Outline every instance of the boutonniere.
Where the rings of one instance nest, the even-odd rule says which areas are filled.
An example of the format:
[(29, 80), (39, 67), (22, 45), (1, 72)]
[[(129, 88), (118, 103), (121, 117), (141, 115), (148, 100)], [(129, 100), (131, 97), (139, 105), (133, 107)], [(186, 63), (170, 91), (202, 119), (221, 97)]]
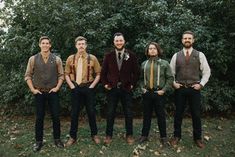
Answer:
[(126, 60), (126, 61), (130, 58), (129, 53), (124, 53), (124, 60)]

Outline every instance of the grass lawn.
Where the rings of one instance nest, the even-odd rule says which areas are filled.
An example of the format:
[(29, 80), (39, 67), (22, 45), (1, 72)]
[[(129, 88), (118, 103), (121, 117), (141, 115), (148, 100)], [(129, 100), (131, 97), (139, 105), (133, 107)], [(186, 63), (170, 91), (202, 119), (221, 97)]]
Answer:
[[(12, 118), (2, 117), (0, 119), (0, 157), (44, 157), (48, 156), (53, 157), (75, 157), (79, 156), (100, 157), (134, 157), (132, 156), (141, 157), (163, 156), (170, 157), (215, 157), (219, 156), (224, 157), (231, 157), (235, 156), (235, 120), (234, 115), (229, 118), (203, 118), (203, 137), (205, 138), (206, 148), (202, 150), (194, 145), (192, 138), (191, 118), (184, 118), (182, 129), (182, 140), (179, 145), (175, 148), (170, 147), (162, 148), (159, 142), (159, 132), (156, 124), (157, 122), (155, 117), (152, 121), (152, 125), (149, 139), (150, 141), (140, 146), (137, 142), (133, 145), (129, 145), (125, 143), (124, 136), (125, 132), (124, 127), (124, 119), (122, 118), (116, 119), (115, 123), (113, 141), (110, 146), (104, 146), (103, 144), (95, 145), (91, 140), (90, 135), (90, 131), (87, 120), (80, 120), (78, 135), (78, 142), (74, 145), (68, 148), (60, 149), (55, 147), (53, 143), (51, 121), (48, 115), (45, 119), (44, 129), (44, 145), (41, 151), (37, 153), (32, 152), (32, 146), (34, 142), (34, 117), (16, 117)], [(70, 126), (69, 118), (61, 118), (62, 133), (61, 138), (64, 142), (67, 140)], [(142, 125), (142, 119), (134, 119), (134, 136), (137, 140), (139, 137)], [(105, 129), (106, 123), (104, 119), (98, 119), (99, 136), (103, 139), (105, 134)], [(169, 136), (172, 136), (173, 128), (173, 117), (167, 117), (167, 131)], [(136, 155), (132, 152), (137, 152)]]

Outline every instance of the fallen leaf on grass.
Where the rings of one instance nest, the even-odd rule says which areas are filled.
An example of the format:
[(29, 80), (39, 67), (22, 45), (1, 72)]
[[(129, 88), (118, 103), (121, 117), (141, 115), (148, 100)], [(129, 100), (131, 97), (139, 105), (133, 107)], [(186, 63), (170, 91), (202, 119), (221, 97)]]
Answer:
[(207, 141), (211, 140), (210, 139), (210, 137), (206, 135), (205, 134), (204, 139)]
[(104, 152), (100, 150), (99, 153), (103, 155), (104, 153)]
[(217, 129), (221, 131), (222, 130), (223, 130), (222, 126), (217, 126)]
[(153, 153), (157, 156), (161, 155), (160, 154), (160, 152), (156, 151)]
[(154, 132), (159, 133), (159, 130), (155, 129), (153, 129)]
[(21, 132), (19, 130), (16, 130), (12, 131), (12, 134), (19, 134)]
[(138, 145), (137, 148), (140, 150), (145, 150), (146, 149), (146, 145), (140, 146), (142, 145)]
[(178, 153), (180, 153), (181, 152), (181, 148), (179, 146), (176, 151)]
[(101, 146), (103, 147), (100, 149), (105, 150), (108, 148), (106, 146)]
[(23, 146), (19, 144), (15, 144), (14, 147), (16, 149), (21, 149), (22, 147)]
[(139, 155), (139, 151), (135, 148), (133, 151), (134, 156), (135, 155)]

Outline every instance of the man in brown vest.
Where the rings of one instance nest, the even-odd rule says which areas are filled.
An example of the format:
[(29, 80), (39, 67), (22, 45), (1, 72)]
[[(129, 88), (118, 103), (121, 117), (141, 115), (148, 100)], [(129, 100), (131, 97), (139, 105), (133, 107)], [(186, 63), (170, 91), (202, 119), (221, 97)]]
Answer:
[(53, 123), (53, 133), (55, 145), (60, 148), (63, 148), (63, 144), (60, 139), (60, 130), (59, 107), (59, 99), (58, 92), (63, 82), (64, 78), (64, 74), (61, 59), (50, 52), (51, 44), (51, 40), (46, 36), (42, 36), (39, 40), (39, 46), (41, 50), (39, 53), (30, 57), (28, 63), (25, 75), (25, 79), (29, 88), (34, 95), (36, 104), (36, 117), (35, 134), (36, 142), (34, 145), (33, 149), (35, 152), (41, 150), (43, 143), (43, 127), (45, 112), (46, 103), (47, 101), (50, 109), (51, 116)]
[(96, 114), (95, 105), (95, 93), (94, 89), (100, 79), (100, 74), (101, 68), (99, 63), (96, 57), (92, 54), (88, 54), (86, 50), (87, 46), (87, 39), (81, 36), (80, 36), (75, 39), (75, 45), (77, 49), (77, 53), (69, 56), (66, 62), (65, 71), (65, 78), (68, 85), (71, 90), (72, 105), (71, 114), (71, 121), (70, 136), (69, 140), (65, 144), (66, 147), (72, 145), (76, 142), (77, 138), (78, 120), (79, 113), (81, 110), (84, 102), (88, 116), (89, 121), (89, 125), (91, 129), (91, 138), (96, 144), (100, 143), (100, 139), (97, 135)]
[(201, 96), (200, 91), (205, 85), (208, 81), (210, 76), (210, 68), (207, 61), (206, 57), (203, 53), (196, 50), (192, 48), (194, 41), (194, 35), (192, 31), (187, 31), (183, 33), (182, 38), (183, 50), (180, 51), (174, 54), (171, 60), (170, 67), (171, 65), (172, 72), (175, 78), (173, 85), (175, 89), (175, 104), (176, 108), (174, 120), (174, 138), (170, 141), (173, 146), (177, 145), (181, 137), (181, 128), (183, 116), (184, 111), (188, 102), (192, 117), (193, 129), (193, 137), (195, 142), (198, 147), (202, 148), (206, 147), (202, 141), (201, 132), (202, 132), (201, 125), (201, 118), (200, 114), (201, 104)]

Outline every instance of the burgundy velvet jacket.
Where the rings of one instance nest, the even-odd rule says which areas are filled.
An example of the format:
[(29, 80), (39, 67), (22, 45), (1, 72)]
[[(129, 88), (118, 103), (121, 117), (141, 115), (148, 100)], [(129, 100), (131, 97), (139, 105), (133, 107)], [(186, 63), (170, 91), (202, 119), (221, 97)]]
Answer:
[(112, 88), (117, 87), (117, 83), (120, 82), (121, 82), (121, 88), (126, 89), (124, 90), (130, 91), (131, 89), (131, 85), (136, 86), (136, 84), (138, 80), (140, 72), (136, 55), (130, 51), (129, 50), (125, 50), (124, 52), (124, 56), (122, 64), (120, 71), (119, 71), (117, 62), (115, 50), (113, 50), (105, 55), (104, 60), (102, 65), (101, 76), (101, 81), (103, 85), (109, 84), (107, 85)]

